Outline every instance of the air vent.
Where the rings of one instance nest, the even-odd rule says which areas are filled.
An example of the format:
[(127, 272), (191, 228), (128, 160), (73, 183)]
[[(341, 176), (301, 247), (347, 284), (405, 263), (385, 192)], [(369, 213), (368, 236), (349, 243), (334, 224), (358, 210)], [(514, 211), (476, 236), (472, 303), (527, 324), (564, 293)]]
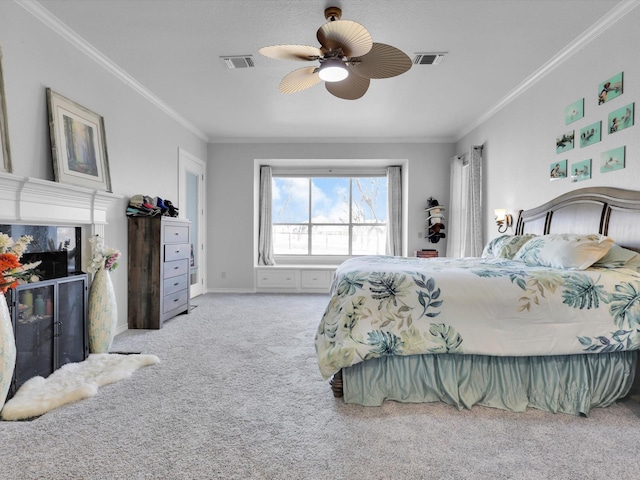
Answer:
[(233, 56), (225, 56), (221, 57), (226, 66), (230, 69), (245, 68), (252, 68), (255, 66), (253, 56), (251, 55), (237, 55)]
[(443, 59), (446, 52), (440, 53), (416, 53), (413, 62), (414, 65), (436, 65), (440, 63)]

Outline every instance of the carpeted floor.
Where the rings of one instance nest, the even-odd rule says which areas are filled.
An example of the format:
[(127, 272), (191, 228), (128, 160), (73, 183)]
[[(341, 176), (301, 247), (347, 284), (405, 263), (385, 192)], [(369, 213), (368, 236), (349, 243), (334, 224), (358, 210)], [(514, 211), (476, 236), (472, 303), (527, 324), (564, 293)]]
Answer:
[(0, 422), (0, 479), (459, 479), (588, 479), (637, 478), (640, 467), (640, 404), (628, 399), (605, 409), (593, 409), (589, 418), (530, 410), (520, 414), (480, 407), (462, 411), (441, 403), (412, 405), (389, 402), (378, 408), (347, 405), (334, 398), (317, 370), (313, 341), (316, 327), (329, 297), (321, 295), (271, 295), (211, 294), (194, 299), (199, 308), (166, 323), (161, 331), (129, 331), (115, 338), (113, 351), (150, 353), (159, 356), (161, 364), (138, 370), (134, 376), (101, 388), (99, 395), (57, 409), (29, 422)]

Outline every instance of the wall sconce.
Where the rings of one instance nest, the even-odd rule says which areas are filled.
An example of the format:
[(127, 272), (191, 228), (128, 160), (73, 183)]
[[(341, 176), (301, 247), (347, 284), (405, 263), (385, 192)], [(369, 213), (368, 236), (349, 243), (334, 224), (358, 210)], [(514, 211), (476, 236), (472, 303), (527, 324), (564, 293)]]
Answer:
[(503, 233), (506, 232), (507, 228), (511, 227), (512, 223), (512, 216), (509, 214), (507, 214), (505, 209), (495, 209), (494, 212), (496, 224), (497, 224), (499, 233)]

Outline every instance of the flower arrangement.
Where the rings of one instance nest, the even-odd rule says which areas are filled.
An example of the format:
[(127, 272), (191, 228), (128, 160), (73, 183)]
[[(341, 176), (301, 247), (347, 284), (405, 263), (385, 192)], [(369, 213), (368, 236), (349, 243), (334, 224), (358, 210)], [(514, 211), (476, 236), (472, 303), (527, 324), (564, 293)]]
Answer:
[(118, 265), (117, 261), (121, 254), (119, 250), (109, 247), (104, 244), (104, 239), (97, 235), (93, 236), (89, 240), (92, 250), (92, 257), (89, 265), (87, 269), (91, 273), (95, 273), (99, 270), (103, 269), (107, 271), (115, 270)]
[(4, 294), (8, 289), (13, 288), (20, 284), (35, 282), (40, 280), (34, 269), (41, 263), (40, 261), (24, 264), (19, 262), (28, 245), (34, 239), (30, 236), (26, 235), (22, 236), (16, 241), (6, 234), (0, 232), (0, 293)]

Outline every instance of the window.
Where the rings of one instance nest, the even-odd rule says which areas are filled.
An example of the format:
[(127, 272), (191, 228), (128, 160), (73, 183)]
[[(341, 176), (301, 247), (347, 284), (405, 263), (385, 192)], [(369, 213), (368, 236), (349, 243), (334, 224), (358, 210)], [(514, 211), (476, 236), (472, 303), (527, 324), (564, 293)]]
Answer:
[(385, 249), (387, 222), (387, 179), (385, 174), (366, 176), (287, 176), (274, 174), (272, 196), (272, 218), (274, 255), (354, 255), (385, 254)]

